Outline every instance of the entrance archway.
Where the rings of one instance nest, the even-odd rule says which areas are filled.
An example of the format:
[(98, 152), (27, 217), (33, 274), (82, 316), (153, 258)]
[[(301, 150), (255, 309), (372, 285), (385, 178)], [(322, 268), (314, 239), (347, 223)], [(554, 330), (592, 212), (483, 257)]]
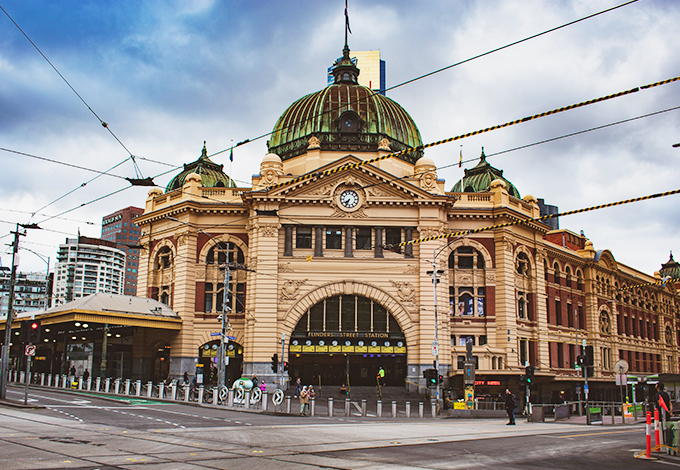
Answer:
[(169, 343), (165, 341), (158, 341), (153, 347), (154, 360), (153, 367), (153, 380), (155, 384), (166, 379), (169, 374), (169, 362), (171, 347)]
[[(199, 363), (203, 365), (204, 381), (204, 385), (214, 385), (217, 381), (217, 375), (218, 356), (220, 341), (216, 340), (205, 343), (199, 347)], [(226, 353), (228, 360), (226, 375), (226, 385), (229, 386), (236, 380), (241, 377), (243, 366), (243, 347), (239, 344), (231, 341), (227, 344)], [(213, 374), (209, 373), (213, 369)]]
[(406, 362), (407, 352), (405, 336), (394, 315), (384, 306), (370, 298), (355, 294), (345, 294), (328, 297), (311, 306), (301, 317), (292, 333), (289, 345), (289, 373), (294, 381), (299, 376), (304, 384), (341, 386), (344, 382), (352, 386), (363, 385), (376, 385), (376, 375), (379, 367), (385, 368), (385, 385), (403, 385), (407, 371)]

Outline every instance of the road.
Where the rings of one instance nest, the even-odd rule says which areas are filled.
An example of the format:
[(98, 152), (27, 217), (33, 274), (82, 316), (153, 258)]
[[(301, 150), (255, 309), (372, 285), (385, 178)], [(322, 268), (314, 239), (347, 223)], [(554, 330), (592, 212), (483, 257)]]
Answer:
[[(594, 427), (551, 423), (532, 424), (518, 421), (518, 426), (506, 426), (504, 421), (492, 420), (337, 418), (284, 416), (134, 399), (127, 402), (105, 400), (98, 397), (52, 390), (32, 389), (29, 394), (30, 403), (46, 407), (41, 409), (22, 409), (0, 406), (0, 466), (3, 470), (68, 468), (73, 469), (241, 469), (256, 470), (277, 469), (465, 469), (469, 468), (520, 469), (638, 469), (680, 467), (678, 463), (635, 460), (632, 455), (644, 445), (644, 427), (639, 425)], [(23, 389), (9, 387), (8, 399), (23, 399)]]

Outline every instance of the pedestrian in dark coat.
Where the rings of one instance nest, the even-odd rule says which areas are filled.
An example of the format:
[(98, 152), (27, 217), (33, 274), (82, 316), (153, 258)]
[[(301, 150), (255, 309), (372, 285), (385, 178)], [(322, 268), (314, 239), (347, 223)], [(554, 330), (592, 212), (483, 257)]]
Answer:
[(508, 416), (509, 421), (506, 425), (515, 425), (514, 410), (516, 406), (515, 396), (511, 393), (509, 389), (506, 389), (505, 402), (505, 406)]

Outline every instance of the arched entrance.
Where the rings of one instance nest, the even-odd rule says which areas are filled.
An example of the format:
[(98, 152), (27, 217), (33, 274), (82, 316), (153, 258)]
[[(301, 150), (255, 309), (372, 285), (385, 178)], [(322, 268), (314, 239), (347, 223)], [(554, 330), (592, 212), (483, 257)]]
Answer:
[[(204, 344), (199, 349), (199, 363), (203, 365), (204, 377), (204, 384), (211, 384), (211, 378), (214, 385), (217, 381), (218, 354), (220, 345), (220, 340), (215, 340)], [(226, 346), (226, 356), (228, 360), (226, 375), (226, 385), (230, 387), (233, 381), (241, 377), (243, 366), (243, 348), (240, 344), (230, 341)], [(209, 373), (212, 369), (213, 373)]]
[(387, 308), (372, 299), (359, 295), (336, 295), (325, 299), (312, 306), (304, 313), (293, 331), (289, 344), (289, 374), (294, 381), (299, 376), (304, 384), (338, 385), (348, 382), (351, 386), (376, 384), (376, 374), (380, 366), (384, 368), (386, 385), (403, 385), (407, 373), (406, 360), (407, 355), (405, 337), (397, 321)]

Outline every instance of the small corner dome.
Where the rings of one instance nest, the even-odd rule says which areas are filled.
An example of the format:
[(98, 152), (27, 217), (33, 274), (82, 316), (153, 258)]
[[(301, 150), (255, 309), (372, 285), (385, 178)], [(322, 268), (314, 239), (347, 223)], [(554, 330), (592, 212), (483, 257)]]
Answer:
[(184, 164), (184, 169), (170, 181), (166, 188), (166, 192), (168, 192), (179, 189), (183, 186), (190, 174), (197, 174), (203, 187), (236, 187), (236, 185), (229, 176), (223, 172), (223, 165), (219, 165), (211, 161), (207, 154), (206, 143), (204, 143), (201, 156), (195, 161), (188, 164)]
[(264, 156), (262, 163), (282, 163), (281, 159), (277, 154), (273, 153), (269, 153)]
[(193, 181), (200, 183), (202, 182), (201, 174), (200, 176), (198, 173), (192, 172), (187, 175), (185, 179), (185, 183)]
[(428, 157), (424, 156), (417, 160), (415, 167), (417, 169), (421, 168), (426, 169), (432, 169), (436, 168), (436, 167), (432, 159)]

